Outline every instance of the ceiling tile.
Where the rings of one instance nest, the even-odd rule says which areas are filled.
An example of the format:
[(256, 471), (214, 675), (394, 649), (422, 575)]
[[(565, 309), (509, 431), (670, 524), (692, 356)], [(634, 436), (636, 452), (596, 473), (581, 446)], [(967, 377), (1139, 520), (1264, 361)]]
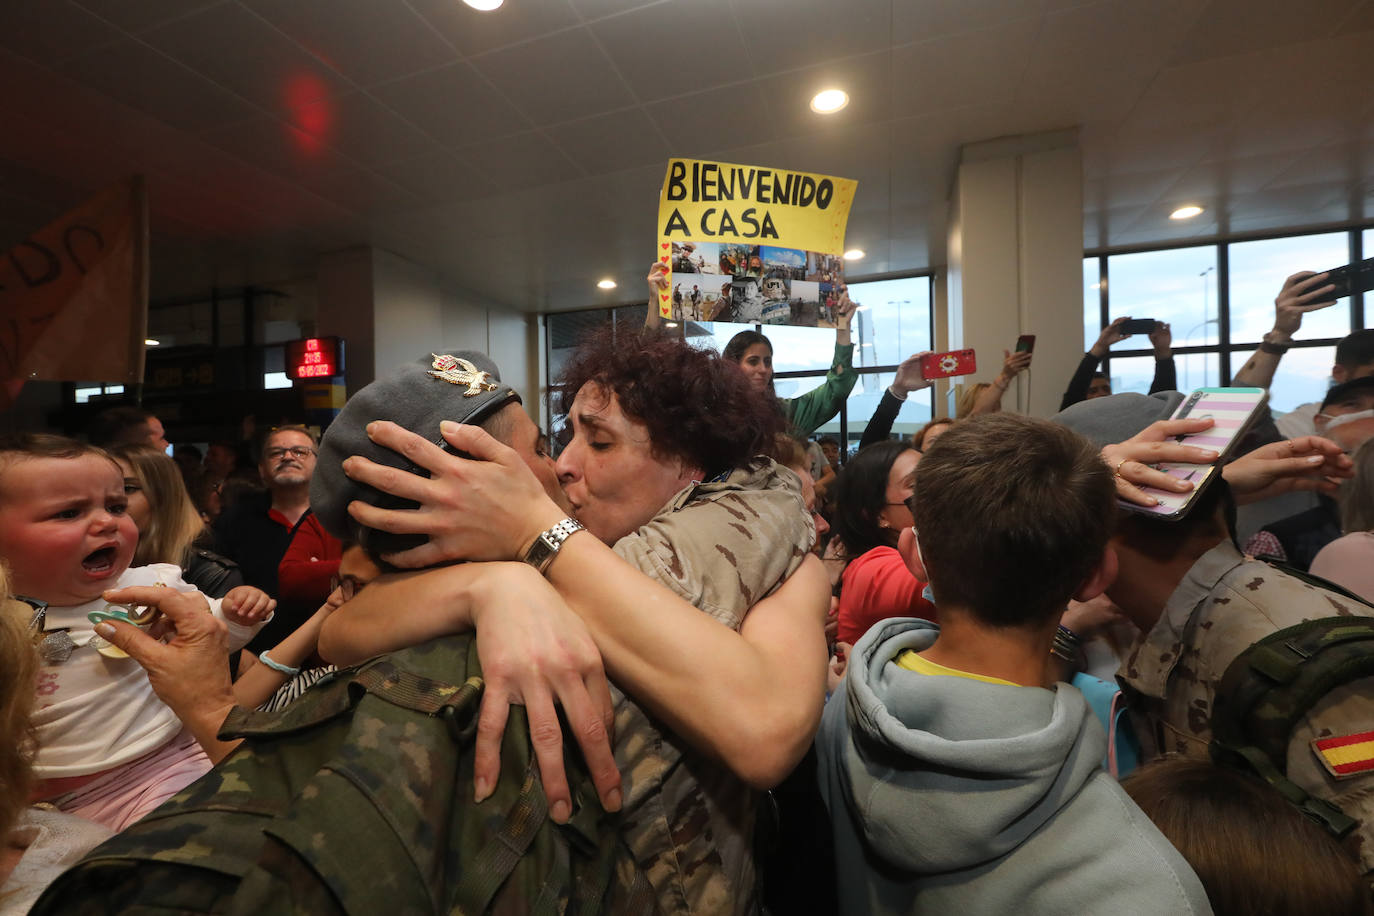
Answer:
[(625, 107), (635, 102), (625, 84), (585, 28), (577, 28), (487, 54), (472, 62), (491, 82), (538, 126), (570, 120)]
[(703, 158), (710, 152), (762, 142), (773, 136), (772, 124), (762, 113), (768, 111), (768, 100), (761, 87), (755, 83), (744, 84), (702, 91), (688, 96), (651, 104), (644, 107), (668, 140), (672, 156)]
[(353, 169), (357, 165), (327, 146), (318, 138), (271, 117), (262, 116), (252, 120), (207, 131), (202, 135), (205, 140), (250, 164), (294, 180), (299, 180), (335, 174)]
[(354, 160), (368, 166), (440, 152), (439, 144), (386, 107), (360, 92), (349, 95), (318, 100), (300, 108), (291, 120), (292, 125), (318, 138), (325, 144)]
[(762, 75), (791, 70), (810, 64), (881, 50), (890, 46), (893, 0), (852, 0), (806, 4), (803, 9), (793, 0), (735, 0), (735, 17), (741, 34), (750, 48), (748, 60), (756, 74)]
[(227, 0), (76, 0), (78, 5), (128, 32), (135, 32), (223, 3)]
[(522, 0), (518, 3), (506, 4), (496, 11), (482, 12), (454, 0), (407, 0), (408, 4), (435, 27), (461, 54), (471, 56), (575, 26), (580, 19), (566, 0)]
[[(670, 0), (664, 3), (602, 20), (589, 27), (634, 94), (641, 100), (657, 100), (749, 79), (752, 75), (749, 52), (740, 33), (733, 25), (730, 0)], [(665, 22), (673, 23), (671, 49), (658, 39)], [(665, 60), (677, 57), (684, 66), (665, 66)]]
[(899, 117), (952, 108), (1010, 100), (1015, 95), (1034, 48), (1039, 23), (1034, 20), (1019, 20), (989, 29), (897, 48), (892, 51), (893, 114)]
[(530, 123), (465, 62), (403, 79), (372, 89), (371, 94), (444, 145), (455, 147), (528, 129)]
[(671, 152), (655, 125), (642, 110), (635, 108), (547, 128), (545, 134), (588, 174), (599, 174), (666, 160)]
[(308, 178), (301, 182), (301, 186), (354, 213), (370, 217), (415, 207), (421, 205), (423, 201), (419, 196), (380, 176), (364, 170), (355, 170)]
[(517, 189), (548, 184), (577, 177), (580, 173), (578, 168), (542, 135), (533, 132), (498, 139), (463, 150), (463, 155), (502, 189)]
[(1308, 0), (1300, 4), (1279, 0), (1212, 0), (1175, 52), (1172, 62), (1180, 64), (1221, 58), (1329, 36), (1335, 33), (1340, 22), (1359, 6), (1361, 0)]
[[(860, 133), (860, 126), (889, 120), (892, 116), (892, 67), (888, 52), (879, 52), (829, 62), (793, 72), (765, 78), (757, 81), (766, 98), (766, 108), (755, 114), (768, 121), (772, 136), (785, 137), (839, 129)], [(841, 88), (849, 94), (849, 103), (843, 110), (822, 116), (811, 110), (810, 103), (814, 95), (826, 88)]]
[(1147, 4), (1125, 0), (1112, 0), (1045, 15), (1035, 41), (1035, 48), (1020, 85), (1019, 98), (1055, 97), (1128, 93), (1132, 102), (1159, 70), (1162, 59), (1197, 18), (1208, 0), (1161, 0)]
[(658, 5), (668, 0), (571, 0), (572, 5), (583, 20), (590, 21)]
[[(1276, 173), (1262, 186), (1265, 190), (1298, 186), (1309, 186), (1328, 183), (1336, 187), (1357, 187), (1374, 172), (1374, 164), (1367, 155), (1361, 155), (1358, 149), (1342, 145), (1306, 150), (1290, 159), (1287, 167)], [(1245, 190), (1259, 190), (1259, 188), (1249, 188)]]
[(61, 69), (65, 74), (94, 90), (142, 111), (172, 126), (191, 131), (197, 131), (251, 118), (259, 114), (259, 110), (246, 101), (137, 40), (126, 40), (85, 54), (66, 63)]
[(923, 0), (919, 3), (893, 3), (892, 8), (892, 44), (897, 45), (927, 41), (938, 38), (995, 27), (1018, 18), (1039, 19), (1046, 10), (1045, 0), (929, 0)]
[(401, 0), (241, 0), (251, 9), (327, 64), (356, 83), (365, 86), (451, 63), (457, 59), (456, 51)]
[(349, 87), (336, 73), (258, 17), (235, 3), (216, 7), (143, 33), (143, 39), (169, 56), (264, 109), (286, 115), (318, 99), (342, 93)]
[(46, 66), (125, 37), (121, 31), (67, 0), (45, 0), (30, 2), (14, 2), (0, 3), (0, 46)]
[(466, 200), (486, 196), (495, 191), (495, 186), (455, 153), (444, 151), (415, 159), (381, 165), (376, 169), (379, 173), (416, 194), (425, 201), (441, 203)]

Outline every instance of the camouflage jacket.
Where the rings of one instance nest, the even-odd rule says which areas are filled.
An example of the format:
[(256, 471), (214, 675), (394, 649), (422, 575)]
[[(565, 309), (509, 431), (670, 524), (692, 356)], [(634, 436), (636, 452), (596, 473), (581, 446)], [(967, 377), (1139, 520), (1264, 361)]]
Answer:
[[(754, 913), (757, 908), (752, 842), (757, 794), (721, 765), (693, 749), (615, 688), (615, 756), (624, 781), (624, 824), (629, 847), (654, 888), (663, 912), (673, 914)], [(685, 487), (648, 524), (614, 544), (614, 550), (631, 564), (727, 626), (737, 630), (749, 608), (772, 591), (801, 564), (814, 537), (813, 521), (805, 510), (796, 476), (769, 461), (752, 469), (734, 470), (726, 478)]]
[[(1135, 695), (1131, 697), (1132, 717), (1146, 757), (1173, 752), (1206, 760), (1210, 753), (1212, 700), (1229, 663), (1256, 640), (1305, 620), (1344, 615), (1372, 616), (1368, 607), (1312, 585), (1243, 555), (1227, 540), (1200, 557), (1175, 589), (1155, 626), (1134, 644), (1118, 677)], [(1365, 678), (1330, 692), (1293, 731), (1287, 762), (1289, 778), (1310, 793), (1329, 800), (1362, 823), (1357, 834), (1365, 869), (1374, 869), (1374, 773), (1336, 779), (1324, 769), (1310, 743), (1313, 739), (1374, 731), (1374, 678)]]

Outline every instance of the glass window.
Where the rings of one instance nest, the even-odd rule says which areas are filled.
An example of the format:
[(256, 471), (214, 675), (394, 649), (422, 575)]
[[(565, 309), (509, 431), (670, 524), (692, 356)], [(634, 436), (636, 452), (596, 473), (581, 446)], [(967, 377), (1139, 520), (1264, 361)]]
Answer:
[[(1171, 324), (1174, 347), (1217, 344), (1219, 306), (1216, 293), (1216, 246), (1204, 246), (1109, 256), (1108, 263), (1110, 317), (1150, 318)], [(1151, 346), (1142, 334), (1118, 344), (1117, 348), (1146, 349)]]
[[(1153, 381), (1157, 362), (1151, 355), (1110, 359), (1110, 374), (1113, 393), (1134, 392), (1143, 394), (1148, 393)], [(1188, 392), (1201, 387), (1216, 387), (1220, 378), (1219, 357), (1218, 353), (1174, 354), (1178, 390)]]
[[(1229, 250), (1231, 340), (1235, 342), (1256, 342), (1274, 326), (1274, 301), (1287, 277), (1302, 270), (1323, 271), (1349, 262), (1349, 237), (1345, 231), (1325, 234), (1231, 243)], [(1336, 306), (1307, 314), (1297, 337), (1302, 340), (1342, 337), (1350, 332), (1349, 299), (1338, 300)]]
[(931, 349), (931, 288), (929, 276), (915, 277), (850, 284), (849, 295), (860, 306), (852, 325), (852, 334), (856, 344), (855, 367), (895, 365), (914, 353)]
[(1101, 331), (1100, 284), (1100, 260), (1097, 256), (1083, 259), (1084, 310), (1084, 340), (1083, 349), (1085, 353), (1095, 343)]
[(285, 372), (269, 372), (264, 374), (264, 382), (263, 386), (266, 390), (291, 388), (293, 383), (287, 376)]
[[(864, 373), (859, 376), (846, 404), (849, 441), (846, 452), (852, 454), (867, 427), (869, 421), (881, 400), (883, 392), (893, 383), (896, 373)], [(911, 393), (899, 412), (892, 426), (892, 434), (908, 438), (932, 417), (932, 387)], [(840, 422), (838, 415), (817, 429), (815, 436), (830, 435), (839, 438)], [(811, 379), (795, 380), (811, 382)]]
[[(832, 364), (836, 341), (836, 330), (825, 328), (773, 325), (764, 327), (763, 332), (769, 339), (774, 349), (773, 366), (775, 372), (802, 371), (814, 371), (827, 372)], [(870, 361), (862, 362), (862, 347), (856, 347), (853, 363), (857, 366), (874, 364)]]
[(1330, 385), (1330, 374), (1335, 358), (1335, 346), (1307, 348), (1292, 348), (1284, 355), (1275, 373), (1270, 389), (1270, 407), (1277, 413), (1287, 412), (1302, 404), (1321, 400)]

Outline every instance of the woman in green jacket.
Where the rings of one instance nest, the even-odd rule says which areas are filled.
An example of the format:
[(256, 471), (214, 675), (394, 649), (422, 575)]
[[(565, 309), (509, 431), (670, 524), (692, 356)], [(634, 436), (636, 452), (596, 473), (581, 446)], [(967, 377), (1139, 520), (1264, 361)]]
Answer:
[[(777, 403), (788, 423), (790, 434), (805, 440), (818, 428), (838, 414), (841, 406), (849, 395), (857, 378), (853, 368), (853, 347), (850, 334), (850, 324), (856, 307), (845, 288), (835, 309), (836, 344), (831, 367), (821, 386), (795, 398), (778, 398)], [(739, 365), (756, 389), (773, 392), (773, 348), (767, 337), (756, 330), (745, 330), (735, 335), (727, 344), (722, 353), (723, 358)], [(667, 288), (666, 268), (656, 262), (647, 278), (651, 295), (646, 322), (646, 328), (655, 329), (660, 325), (655, 293)]]

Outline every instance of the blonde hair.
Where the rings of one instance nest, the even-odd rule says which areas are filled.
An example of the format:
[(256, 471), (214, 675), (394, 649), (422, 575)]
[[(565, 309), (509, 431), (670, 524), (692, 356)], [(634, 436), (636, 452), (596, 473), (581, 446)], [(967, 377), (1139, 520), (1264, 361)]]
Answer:
[(1374, 439), (1369, 439), (1353, 455), (1354, 477), (1342, 485), (1340, 494), (1342, 527), (1346, 534), (1374, 530)]
[(962, 390), (957, 400), (956, 419), (964, 419), (971, 415), (973, 409), (980, 395), (991, 386), (988, 382), (979, 382)]
[(5, 837), (28, 802), (33, 745), (29, 718), (35, 694), (38, 657), (28, 630), (30, 617), (27, 604), (11, 600), (8, 571), (0, 562), (0, 841)]
[(203, 530), (204, 523), (187, 490), (180, 472), (174, 461), (156, 448), (144, 445), (130, 445), (114, 448), (112, 453), (116, 459), (127, 463), (143, 487), (150, 508), (150, 519), (146, 531), (141, 530), (132, 566), (143, 566), (152, 563), (168, 563), (183, 567), (193, 543)]

